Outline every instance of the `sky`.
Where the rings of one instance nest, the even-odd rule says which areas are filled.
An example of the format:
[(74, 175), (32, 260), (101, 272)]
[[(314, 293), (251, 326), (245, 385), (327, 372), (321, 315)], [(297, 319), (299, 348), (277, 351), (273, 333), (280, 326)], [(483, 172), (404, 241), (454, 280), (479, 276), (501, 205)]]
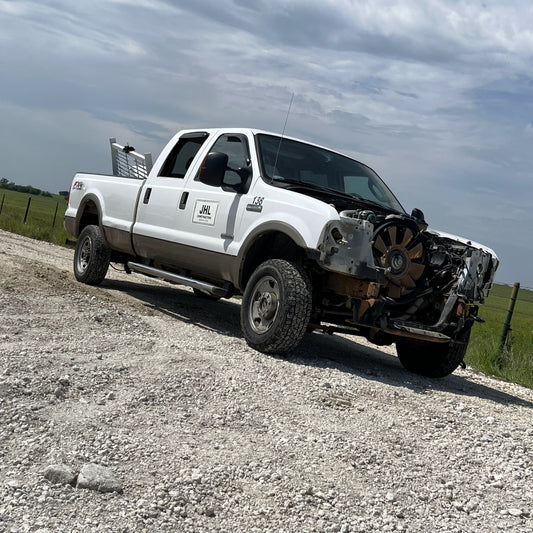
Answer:
[(383, 178), (409, 213), (415, 207), (422, 209), (431, 227), (480, 242), (495, 250), (501, 261), (496, 281), (533, 288), (533, 170), (533, 3), (529, 0), (484, 1), (436, 0), (166, 0), (0, 0), (0, 177), (53, 192), (67, 189), (77, 171), (111, 173), (109, 137), (156, 157), (173, 134), (183, 128), (243, 126), (281, 132), (286, 121), (285, 134), (323, 145), (351, 156), (371, 166)]

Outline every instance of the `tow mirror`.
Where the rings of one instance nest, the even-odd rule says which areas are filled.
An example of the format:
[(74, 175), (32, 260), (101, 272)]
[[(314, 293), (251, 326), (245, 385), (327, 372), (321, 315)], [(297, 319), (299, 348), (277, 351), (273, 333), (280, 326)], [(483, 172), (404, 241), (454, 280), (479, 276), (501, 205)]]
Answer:
[(228, 159), (228, 155), (220, 152), (210, 152), (202, 164), (199, 175), (199, 180), (203, 183), (211, 186), (218, 187), (222, 184), (227, 167)]
[(425, 220), (425, 217), (423, 211), (417, 208), (413, 208), (411, 215), (416, 221), (418, 224), (419, 228), (423, 231), (427, 230), (428, 225)]
[(244, 167), (240, 167), (236, 169), (230, 169), (232, 170), (238, 174), (241, 179), (242, 183), (244, 183), (247, 181), (251, 174), (251, 166), (249, 165)]

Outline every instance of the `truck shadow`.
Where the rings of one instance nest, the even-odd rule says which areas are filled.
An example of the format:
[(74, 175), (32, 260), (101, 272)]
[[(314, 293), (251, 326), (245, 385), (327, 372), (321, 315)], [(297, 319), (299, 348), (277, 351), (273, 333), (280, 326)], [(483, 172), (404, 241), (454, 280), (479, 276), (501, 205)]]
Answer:
[[(300, 345), (284, 359), (294, 364), (322, 368), (334, 368), (342, 372), (355, 375), (367, 380), (382, 382), (391, 386), (408, 388), (416, 393), (424, 394), (430, 391), (442, 391), (451, 392), (460, 396), (470, 396), (482, 398), (505, 405), (514, 405), (533, 408), (533, 402), (512, 395), (462, 376), (460, 367), (454, 374), (441, 379), (430, 379), (410, 373), (404, 369), (396, 356), (357, 342), (358, 337), (333, 336), (317, 333), (306, 334)], [(193, 324), (197, 327), (216, 332), (221, 335), (243, 339), (240, 327), (240, 303), (237, 299), (213, 301), (196, 297), (190, 290), (177, 286), (148, 284), (112, 279), (106, 279), (101, 288), (125, 293), (135, 301), (142, 304), (148, 313), (158, 312), (180, 321)], [(280, 357), (265, 355), (265, 357)]]
[(462, 369), (458, 368), (453, 375), (438, 379), (432, 379), (417, 375), (405, 370), (397, 357), (375, 348), (357, 343), (357, 336), (352, 339), (336, 335), (332, 337), (324, 335), (311, 334), (306, 336), (301, 344), (294, 353), (293, 357), (298, 358), (298, 363), (322, 367), (335, 368), (345, 372), (357, 375), (368, 380), (377, 381), (393, 386), (408, 388), (416, 393), (425, 394), (431, 391), (442, 391), (449, 392), (462, 396), (478, 397), (505, 405), (512, 405), (533, 408), (533, 402), (507, 393), (475, 381), (468, 377), (461, 376)]

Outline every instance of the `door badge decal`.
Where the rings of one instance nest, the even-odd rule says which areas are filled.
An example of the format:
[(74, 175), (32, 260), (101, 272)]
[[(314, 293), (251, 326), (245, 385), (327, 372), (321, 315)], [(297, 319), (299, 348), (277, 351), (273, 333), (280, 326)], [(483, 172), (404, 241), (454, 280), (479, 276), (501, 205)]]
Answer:
[(196, 200), (194, 209), (192, 222), (194, 223), (208, 225), (214, 225), (218, 208), (218, 202), (206, 200)]

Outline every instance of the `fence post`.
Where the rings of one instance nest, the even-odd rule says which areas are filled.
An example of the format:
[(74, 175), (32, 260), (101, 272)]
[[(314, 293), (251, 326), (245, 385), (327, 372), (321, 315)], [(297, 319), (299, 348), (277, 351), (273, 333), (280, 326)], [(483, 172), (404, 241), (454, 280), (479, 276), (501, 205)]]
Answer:
[(520, 286), (520, 282), (515, 282), (514, 284), (512, 293), (507, 314), (503, 328), (500, 340), (499, 349), (501, 353), (504, 348), (510, 328), (511, 321), (514, 310), (514, 308), (517, 298), (518, 293)]
[(57, 202), (56, 205), (54, 216), (53, 218), (52, 229), (55, 227), (56, 218), (58, 210), (59, 202)]
[(5, 197), (5, 192), (2, 197), (2, 201), (0, 205), (0, 215), (1, 213), (3, 208)]
[(31, 202), (31, 197), (32, 196), (28, 197), (28, 201), (24, 218), (23, 222), (24, 224), (26, 223), (29, 210)]

